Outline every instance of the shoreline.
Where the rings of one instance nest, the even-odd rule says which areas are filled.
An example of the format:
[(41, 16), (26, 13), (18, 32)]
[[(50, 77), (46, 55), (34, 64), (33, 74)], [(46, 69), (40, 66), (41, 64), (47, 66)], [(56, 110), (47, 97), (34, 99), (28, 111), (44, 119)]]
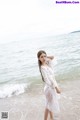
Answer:
[[(35, 90), (35, 87), (32, 88), (30, 92), (28, 88), (28, 91), (27, 92), (17, 96), (12, 96), (14, 97), (0, 99), (0, 115), (1, 113), (2, 112), (7, 111), (9, 114), (9, 119), (7, 120), (43, 120), (44, 116), (45, 102), (45, 97), (43, 91), (43, 86), (41, 83), (39, 86), (37, 85)], [(80, 113), (79, 115), (80, 111), (80, 80), (72, 80), (74, 81), (70, 80), (72, 81), (60, 81), (59, 85), (61, 89), (62, 93), (61, 92), (61, 97), (59, 101), (60, 103), (60, 110), (61, 108), (60, 115), (60, 120), (80, 120)], [(55, 120), (57, 120), (56, 118)]]

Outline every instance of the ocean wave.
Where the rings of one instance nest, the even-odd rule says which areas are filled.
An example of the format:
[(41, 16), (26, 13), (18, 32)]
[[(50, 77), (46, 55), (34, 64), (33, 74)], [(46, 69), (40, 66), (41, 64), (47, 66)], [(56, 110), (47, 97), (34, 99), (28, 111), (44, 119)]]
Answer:
[(10, 97), (14, 95), (18, 95), (24, 93), (25, 92), (27, 87), (28, 87), (28, 84), (22, 83), (24, 84), (7, 84), (1, 87), (0, 88), (0, 98), (5, 98)]

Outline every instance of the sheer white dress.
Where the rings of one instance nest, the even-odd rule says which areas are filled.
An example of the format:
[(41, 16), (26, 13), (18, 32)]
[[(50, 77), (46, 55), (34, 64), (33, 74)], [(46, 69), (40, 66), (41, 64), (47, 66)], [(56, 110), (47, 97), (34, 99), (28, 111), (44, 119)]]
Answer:
[(58, 101), (60, 98), (60, 94), (57, 93), (55, 87), (57, 86), (58, 88), (58, 85), (55, 78), (54, 71), (54, 67), (53, 63), (54, 59), (53, 60), (49, 60), (47, 61), (48, 65), (49, 66), (45, 66), (41, 65), (41, 71), (45, 82), (43, 83), (45, 84), (44, 87), (45, 101), (45, 105), (47, 109), (49, 109), (50, 112), (51, 110), (54, 114), (54, 112), (59, 113), (60, 111), (59, 101)]

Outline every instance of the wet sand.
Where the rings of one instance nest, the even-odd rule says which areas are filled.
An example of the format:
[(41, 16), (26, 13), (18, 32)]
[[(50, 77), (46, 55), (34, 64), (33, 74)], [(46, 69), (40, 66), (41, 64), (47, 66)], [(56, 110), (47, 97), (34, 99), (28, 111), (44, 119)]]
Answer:
[[(43, 91), (43, 86), (42, 84), (40, 85), (36, 85), (36, 89), (34, 86), (32, 89), (28, 89), (26, 93), (16, 96), (15, 96), (8, 98), (0, 99), (0, 116), (2, 111), (3, 112), (7, 111), (9, 115), (8, 120), (44, 120), (45, 101), (45, 97)], [(59, 86), (60, 86), (62, 91), (60, 101), (59, 99), (60, 106), (61, 112), (60, 110), (60, 115), (58, 118), (56, 115), (54, 120), (80, 120), (80, 80), (76, 80), (72, 81), (72, 80), (70, 81), (61, 81), (59, 82)], [(3, 119), (6, 120), (8, 119)], [(0, 119), (1, 120), (1, 117)]]

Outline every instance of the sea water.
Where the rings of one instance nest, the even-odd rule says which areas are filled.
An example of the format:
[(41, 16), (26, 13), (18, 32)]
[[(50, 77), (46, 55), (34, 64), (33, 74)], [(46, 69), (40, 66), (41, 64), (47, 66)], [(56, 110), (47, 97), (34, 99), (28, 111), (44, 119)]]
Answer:
[(61, 80), (65, 81), (66, 80), (73, 80), (80, 79), (80, 32), (76, 33), (70, 33), (61, 35), (53, 36), (48, 36), (36, 38), (26, 39), (15, 41), (0, 44), (0, 98), (10, 97), (14, 95), (18, 95), (27, 91), (28, 86), (33, 86), (36, 84), (42, 84), (42, 80), (39, 72), (37, 56), (37, 52), (40, 50), (45, 50), (47, 54), (47, 55), (51, 55), (55, 56), (57, 64), (54, 65), (55, 76), (58, 81)]

